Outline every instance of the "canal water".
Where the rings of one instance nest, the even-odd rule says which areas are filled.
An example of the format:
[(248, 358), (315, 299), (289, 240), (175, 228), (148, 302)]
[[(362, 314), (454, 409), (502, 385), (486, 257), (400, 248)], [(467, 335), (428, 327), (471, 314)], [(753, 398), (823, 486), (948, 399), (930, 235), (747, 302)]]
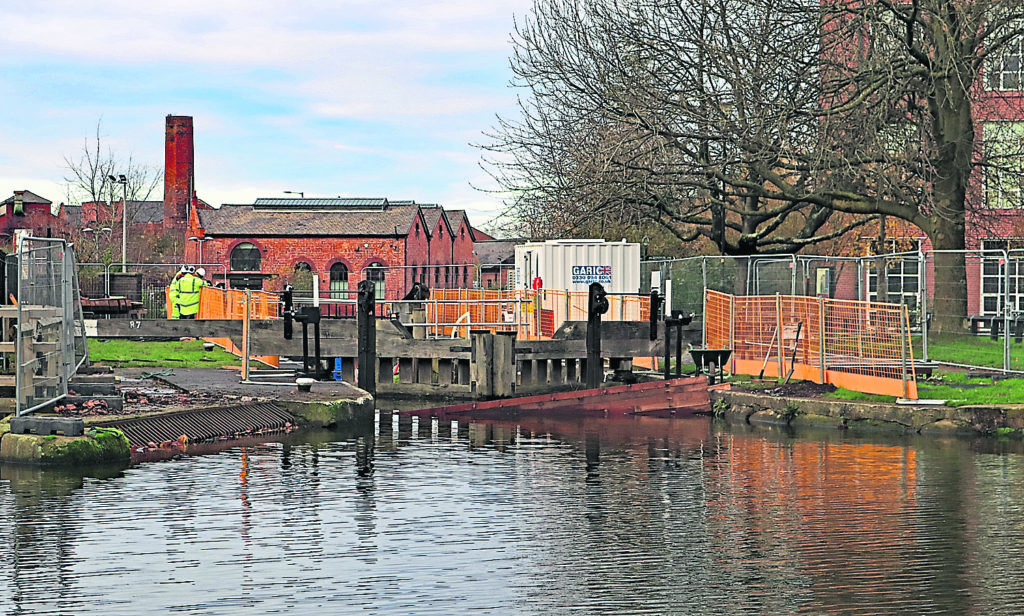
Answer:
[(463, 421), (400, 421), (389, 412), (360, 430), (290, 434), (286, 440), (116, 469), (71, 473), (6, 466), (0, 468), (0, 614), (16, 615), (204, 614), (524, 614), (763, 614), (1023, 614), (1024, 603), (1024, 454), (1019, 441), (916, 438), (831, 432), (809, 433), (730, 426), (706, 418), (670, 419)]

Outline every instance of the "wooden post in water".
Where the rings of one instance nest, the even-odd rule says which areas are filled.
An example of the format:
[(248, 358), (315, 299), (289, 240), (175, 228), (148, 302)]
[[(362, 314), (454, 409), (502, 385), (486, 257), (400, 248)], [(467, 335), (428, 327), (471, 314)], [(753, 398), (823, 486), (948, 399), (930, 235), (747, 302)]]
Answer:
[(373, 395), (376, 394), (376, 327), (374, 282), (367, 280), (363, 280), (358, 283), (357, 318), (357, 332), (358, 336), (357, 347), (358, 377), (357, 386)]
[(494, 336), (493, 349), (494, 354), (493, 361), (493, 396), (498, 397), (508, 397), (514, 394), (516, 379), (516, 366), (515, 349), (516, 331), (500, 331)]
[(477, 398), (490, 398), (494, 392), (494, 386), (492, 380), (492, 364), (494, 357), (494, 335), (488, 330), (470, 330), (471, 346), (471, 361), (470, 365), (471, 381), (474, 385), (473, 392)]

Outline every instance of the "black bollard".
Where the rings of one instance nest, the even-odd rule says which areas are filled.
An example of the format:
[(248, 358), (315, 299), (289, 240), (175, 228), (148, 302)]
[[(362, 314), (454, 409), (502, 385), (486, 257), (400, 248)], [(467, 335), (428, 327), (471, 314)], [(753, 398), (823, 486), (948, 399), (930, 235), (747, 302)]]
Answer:
[(658, 324), (660, 313), (660, 306), (664, 300), (660, 295), (657, 289), (652, 289), (650, 293), (650, 312), (649, 316), (650, 324), (650, 341), (656, 341), (658, 337)]
[(281, 296), (281, 300), (283, 304), (282, 313), (284, 317), (284, 340), (291, 340), (293, 337), (293, 289), (292, 285), (286, 285), (284, 291)]
[(600, 283), (594, 282), (589, 286), (587, 345), (587, 373), (586, 377), (587, 387), (591, 389), (600, 387), (604, 373), (601, 352), (601, 316), (609, 310), (609, 303), (606, 292)]
[(358, 283), (357, 316), (357, 353), (358, 371), (357, 386), (375, 396), (376, 370), (376, 356), (375, 297), (374, 282), (367, 280), (363, 280)]

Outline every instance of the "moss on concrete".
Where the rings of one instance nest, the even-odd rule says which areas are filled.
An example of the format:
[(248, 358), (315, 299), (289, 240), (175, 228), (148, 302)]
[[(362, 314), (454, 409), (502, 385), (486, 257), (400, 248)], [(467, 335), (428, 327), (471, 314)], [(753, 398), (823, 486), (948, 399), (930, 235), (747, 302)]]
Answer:
[(2, 461), (52, 466), (83, 466), (125, 461), (130, 459), (130, 448), (127, 437), (119, 430), (111, 428), (92, 428), (82, 437), (68, 437), (56, 435), (4, 434), (0, 442), (0, 457)]
[(345, 399), (325, 402), (321, 401), (308, 401), (282, 400), (277, 402), (280, 406), (297, 417), (307, 427), (337, 427), (364, 420), (373, 416), (374, 406), (374, 401), (371, 396), (367, 395), (356, 399)]

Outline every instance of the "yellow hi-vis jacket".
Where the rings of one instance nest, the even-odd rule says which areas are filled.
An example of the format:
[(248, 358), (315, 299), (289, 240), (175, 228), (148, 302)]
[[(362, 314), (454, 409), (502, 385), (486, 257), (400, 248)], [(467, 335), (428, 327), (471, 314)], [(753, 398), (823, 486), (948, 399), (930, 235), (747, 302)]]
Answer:
[(177, 301), (180, 315), (184, 316), (197, 314), (199, 310), (199, 305), (200, 289), (206, 285), (206, 281), (200, 277), (190, 273), (177, 280), (174, 286), (177, 291)]

